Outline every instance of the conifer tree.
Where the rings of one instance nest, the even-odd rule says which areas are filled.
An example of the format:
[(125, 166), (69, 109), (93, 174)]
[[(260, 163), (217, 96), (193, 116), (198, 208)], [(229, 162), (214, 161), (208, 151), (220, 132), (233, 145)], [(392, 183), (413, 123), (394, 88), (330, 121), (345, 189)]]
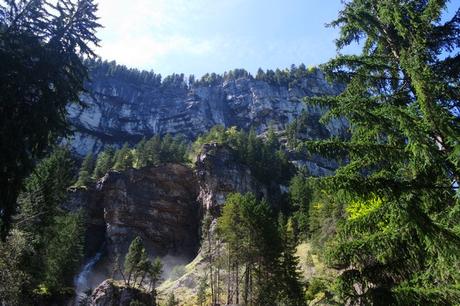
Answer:
[(130, 148), (129, 147), (128, 143), (125, 143), (122, 148), (116, 151), (113, 160), (113, 168), (114, 170), (123, 171), (128, 169), (129, 168), (133, 167), (133, 156)]
[(83, 186), (87, 186), (91, 181), (91, 175), (94, 169), (94, 157), (92, 153), (93, 152), (89, 152), (85, 157), (80, 168), (80, 169), (77, 182), (76, 181), (75, 185), (80, 187)]
[(96, 160), (96, 163), (93, 174), (93, 178), (97, 180), (101, 178), (112, 168), (113, 164), (114, 149), (111, 147), (107, 147), (104, 151), (99, 154)]
[[(124, 266), (126, 281), (126, 286), (136, 286), (136, 282), (138, 277), (142, 275), (145, 271), (149, 269), (148, 264), (148, 257), (144, 246), (141, 238), (138, 235), (131, 243), (127, 254), (125, 259)], [(130, 281), (133, 280), (133, 283)]]
[(456, 196), (460, 171), (460, 129), (458, 111), (460, 104), (459, 88), (460, 66), (460, 10), (456, 11), (451, 19), (443, 21), (447, 1), (353, 0), (346, 3), (338, 18), (331, 24), (340, 28), (340, 36), (336, 42), (339, 49), (357, 41), (362, 41), (362, 52), (358, 55), (339, 55), (322, 67), (330, 79), (345, 83), (347, 87), (340, 96), (309, 99), (310, 103), (320, 104), (330, 109), (322, 119), (326, 121), (334, 117), (346, 118), (350, 125), (351, 137), (308, 143), (309, 150), (333, 158), (339, 157), (348, 162), (340, 167), (333, 176), (321, 180), (322, 188), (332, 194), (346, 194), (345, 214), (328, 252), (329, 264), (343, 271), (336, 283), (339, 295), (347, 304), (404, 305), (449, 305), (460, 299), (460, 272), (459, 202)]
[(282, 304), (295, 306), (296, 305), (305, 305), (305, 301), (299, 268), (299, 259), (296, 255), (297, 240), (295, 238), (291, 219), (285, 220), (281, 214), (278, 220), (278, 224), (282, 249), (281, 255), (279, 259), (279, 272), (280, 277), (279, 282), (280, 289), (279, 299)]
[(59, 138), (67, 135), (69, 131), (68, 126), (66, 104), (79, 101), (84, 82), (87, 78), (87, 69), (83, 63), (83, 58), (95, 56), (91, 48), (100, 42), (94, 34), (99, 26), (96, 15), (97, 5), (91, 0), (80, 0), (76, 1), (60, 0), (51, 2), (42, 0), (30, 1), (9, 0), (0, 2), (0, 61), (2, 65), (0, 73), (0, 149), (2, 153), (0, 159), (0, 239), (5, 239), (10, 226), (11, 218), (16, 212), (17, 198), (24, 179), (31, 173), (36, 161), (44, 157), (49, 151), (49, 147), (55, 144)]

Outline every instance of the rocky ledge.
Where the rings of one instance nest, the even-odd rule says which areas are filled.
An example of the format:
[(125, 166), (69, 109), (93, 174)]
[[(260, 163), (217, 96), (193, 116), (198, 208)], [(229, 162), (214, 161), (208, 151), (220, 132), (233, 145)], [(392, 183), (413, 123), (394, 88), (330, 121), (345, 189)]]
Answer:
[(130, 306), (134, 302), (138, 302), (138, 305), (153, 306), (155, 305), (152, 295), (145, 292), (139, 289), (135, 288), (127, 287), (119, 283), (112, 280), (105, 280), (93, 291), (87, 302), (87, 305), (94, 306)]

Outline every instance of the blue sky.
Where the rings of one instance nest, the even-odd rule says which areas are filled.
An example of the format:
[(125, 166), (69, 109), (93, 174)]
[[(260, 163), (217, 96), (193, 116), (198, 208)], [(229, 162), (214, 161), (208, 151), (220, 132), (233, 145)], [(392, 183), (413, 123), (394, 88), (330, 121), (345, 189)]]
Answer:
[[(100, 22), (105, 28), (100, 30), (101, 46), (97, 51), (102, 58), (116, 61), (127, 66), (150, 70), (166, 75), (175, 72), (200, 76), (208, 71), (220, 73), (236, 68), (244, 68), (253, 73), (260, 67), (267, 69), (284, 68), (294, 64), (316, 65), (326, 61), (335, 55), (336, 51), (333, 40), (337, 37), (337, 29), (325, 28), (325, 24), (333, 20), (342, 6), (340, 0), (130, 0), (127, 5), (127, 0), (99, 0), (99, 10)], [(356, 50), (351, 47), (350, 52)]]

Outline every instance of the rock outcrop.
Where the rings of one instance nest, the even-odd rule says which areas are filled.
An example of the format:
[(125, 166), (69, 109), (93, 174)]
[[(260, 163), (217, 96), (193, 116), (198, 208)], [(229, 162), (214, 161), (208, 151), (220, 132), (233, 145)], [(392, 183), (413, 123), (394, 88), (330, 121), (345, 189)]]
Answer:
[(86, 225), (87, 237), (86, 253), (87, 257), (93, 256), (104, 244), (109, 257), (113, 259), (117, 255), (123, 257), (126, 253), (130, 243), (136, 236), (140, 236), (144, 241), (151, 256), (180, 255), (186, 258), (192, 258), (196, 253), (198, 242), (198, 229), (200, 217), (200, 206), (196, 200), (198, 195), (198, 185), (193, 170), (183, 165), (177, 164), (166, 164), (158, 167), (148, 167), (141, 169), (133, 169), (123, 172), (111, 171), (94, 185), (84, 189), (72, 190), (65, 206), (69, 209), (83, 208), (88, 216)]
[(149, 294), (139, 289), (127, 287), (112, 280), (105, 280), (94, 290), (89, 298), (88, 304), (91, 306), (130, 306), (132, 302), (136, 301), (141, 305), (150, 306), (154, 306), (153, 297)]
[(196, 167), (196, 174), (199, 184), (199, 193), (198, 200), (204, 209), (210, 211), (214, 214), (218, 213), (220, 207), (224, 204), (227, 194), (234, 192), (243, 193), (250, 192), (261, 198), (268, 198), (268, 191), (266, 186), (257, 181), (252, 174), (248, 166), (238, 161), (230, 148), (214, 143), (209, 144), (205, 144), (195, 163)]
[[(198, 156), (194, 168), (179, 164), (167, 164), (139, 169), (132, 169), (122, 172), (111, 171), (94, 185), (84, 189), (71, 190), (70, 199), (66, 205), (67, 209), (83, 208), (87, 213), (87, 236), (94, 238), (88, 240), (87, 250), (97, 250), (94, 237), (98, 237), (100, 245), (105, 244), (107, 252), (105, 258), (99, 265), (99, 278), (89, 278), (88, 287), (101, 281), (100, 277), (110, 277), (110, 267), (118, 254), (122, 258), (126, 253), (130, 243), (135, 236), (141, 236), (150, 256), (163, 256), (168, 255), (179, 256), (189, 261), (194, 258), (195, 267), (177, 282), (163, 291), (167, 292), (184, 287), (190, 293), (196, 291), (196, 283), (194, 279), (199, 273), (200, 267), (207, 266), (198, 250), (200, 221), (204, 211), (209, 210), (216, 216), (225, 201), (226, 196), (232, 192), (251, 192), (261, 197), (268, 197), (272, 189), (258, 181), (252, 174), (248, 166), (238, 161), (230, 148), (219, 144), (206, 144)], [(104, 301), (120, 294), (111, 284), (104, 284), (92, 294), (99, 302), (91, 305), (107, 305)]]
[(168, 254), (190, 257), (195, 255), (198, 242), (198, 229), (200, 214), (199, 206), (196, 201), (198, 190), (196, 180), (192, 170), (185, 166), (178, 164), (168, 164), (158, 167), (150, 167), (142, 169), (131, 169), (122, 173), (111, 172), (100, 181), (100, 191), (103, 195), (104, 217), (107, 227), (108, 248), (115, 253), (124, 254), (135, 236), (139, 236), (143, 239), (150, 254), (162, 256)]
[[(70, 105), (68, 109), (68, 116), (75, 130), (74, 138), (71, 143), (76, 152), (83, 155), (90, 151), (97, 152), (106, 144), (119, 145), (126, 141), (133, 143), (155, 134), (182, 134), (192, 139), (216, 125), (235, 126), (246, 129), (252, 127), (261, 134), (271, 126), (277, 130), (281, 130), (304, 110), (311, 115), (313, 128), (319, 124), (317, 120), (324, 111), (320, 107), (308, 106), (301, 100), (306, 96), (331, 95), (338, 94), (341, 90), (340, 86), (328, 84), (320, 70), (315, 70), (292, 86), (273, 84), (248, 76), (220, 81), (207, 85), (180, 83), (170, 87), (159, 84), (145, 83), (138, 79), (132, 80), (104, 74), (93, 74), (91, 82), (87, 84), (88, 93), (81, 97), (87, 106)], [(324, 127), (332, 134), (339, 134), (343, 126), (343, 122), (337, 120)]]

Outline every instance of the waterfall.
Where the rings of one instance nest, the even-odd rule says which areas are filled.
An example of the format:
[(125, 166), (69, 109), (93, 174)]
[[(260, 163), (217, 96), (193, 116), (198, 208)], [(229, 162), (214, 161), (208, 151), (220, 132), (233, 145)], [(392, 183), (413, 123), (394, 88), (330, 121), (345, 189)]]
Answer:
[(102, 255), (102, 252), (99, 252), (89, 260), (82, 268), (80, 272), (74, 279), (74, 284), (76, 295), (76, 303), (80, 299), (83, 293), (90, 288), (88, 283), (92, 270), (97, 263), (100, 259)]

